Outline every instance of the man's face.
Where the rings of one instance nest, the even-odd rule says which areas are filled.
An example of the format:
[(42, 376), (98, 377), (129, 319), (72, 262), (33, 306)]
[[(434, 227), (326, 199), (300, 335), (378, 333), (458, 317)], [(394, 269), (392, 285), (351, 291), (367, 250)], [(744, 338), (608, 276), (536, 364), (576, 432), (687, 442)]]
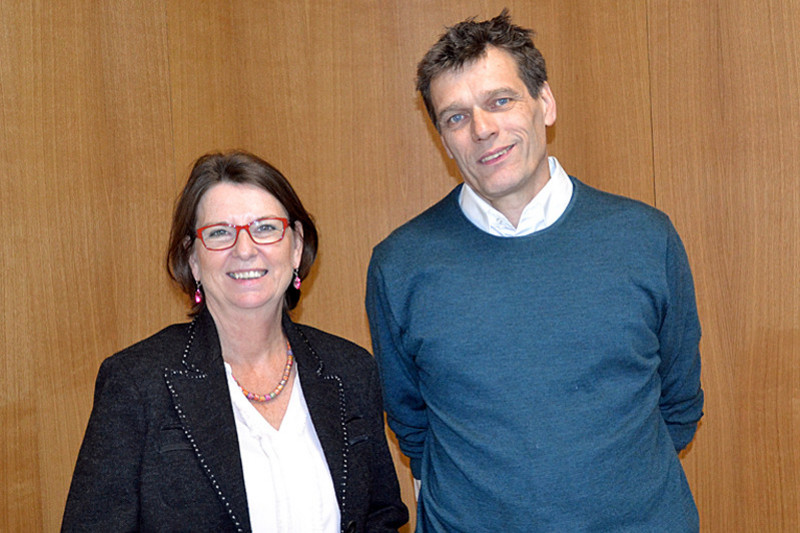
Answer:
[(550, 179), (546, 145), (546, 127), (554, 123), (556, 116), (555, 101), (548, 84), (544, 84), (537, 98), (532, 97), (520, 76), (514, 59), (505, 51), (489, 46), (484, 56), (458, 70), (445, 72), (434, 78), (431, 84), (431, 98), (438, 120), (441, 138), (448, 155), (455, 160), (466, 183), (516, 225), (522, 210)]

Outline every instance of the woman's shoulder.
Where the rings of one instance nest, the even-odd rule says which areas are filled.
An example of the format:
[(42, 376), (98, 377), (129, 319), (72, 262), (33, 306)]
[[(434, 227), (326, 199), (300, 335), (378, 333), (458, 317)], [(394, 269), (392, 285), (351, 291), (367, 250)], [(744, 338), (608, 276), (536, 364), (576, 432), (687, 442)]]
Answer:
[(174, 366), (180, 363), (187, 340), (189, 323), (171, 324), (156, 333), (133, 344), (117, 352), (109, 357), (103, 362), (103, 366), (111, 368), (125, 368), (131, 371), (138, 368), (153, 368), (157, 371), (163, 373), (164, 368)]
[(336, 334), (330, 333), (309, 325), (297, 323), (293, 323), (298, 330), (312, 345), (317, 346), (332, 347), (350, 353), (355, 356), (368, 357), (372, 358), (368, 351), (356, 343)]
[(292, 322), (292, 326), (295, 330), (298, 339), (293, 342), (301, 342), (307, 345), (311, 352), (319, 358), (323, 366), (328, 370), (338, 371), (364, 369), (372, 368), (375, 364), (374, 359), (367, 350), (354, 342), (335, 334), (327, 332), (312, 326)]

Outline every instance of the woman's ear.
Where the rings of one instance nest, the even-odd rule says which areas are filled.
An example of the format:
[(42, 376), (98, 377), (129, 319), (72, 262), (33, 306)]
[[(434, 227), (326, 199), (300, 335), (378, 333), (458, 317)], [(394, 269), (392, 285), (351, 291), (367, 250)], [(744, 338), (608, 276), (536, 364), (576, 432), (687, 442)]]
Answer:
[(299, 220), (292, 225), (294, 241), (293, 244), (294, 247), (293, 252), (293, 268), (299, 268), (302, 257), (304, 245), (303, 236), (304, 238), (303, 227)]
[(191, 239), (187, 236), (184, 240), (183, 244), (186, 249), (189, 250), (188, 262), (195, 280), (200, 280), (200, 273), (199, 262), (197, 256), (197, 251), (196, 247), (192, 245)]

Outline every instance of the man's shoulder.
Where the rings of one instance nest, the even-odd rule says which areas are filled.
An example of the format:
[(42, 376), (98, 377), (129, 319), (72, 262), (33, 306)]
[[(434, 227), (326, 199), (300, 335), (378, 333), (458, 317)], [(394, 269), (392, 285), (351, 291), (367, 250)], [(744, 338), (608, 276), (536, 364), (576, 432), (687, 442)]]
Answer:
[(461, 186), (457, 186), (450, 193), (433, 205), (395, 229), (382, 241), (374, 249), (373, 256), (379, 256), (397, 254), (405, 255), (421, 249), (436, 241), (437, 235), (446, 236), (451, 234), (453, 227), (458, 221), (459, 210), (458, 205), (458, 192)]
[(576, 178), (571, 177), (575, 187), (575, 199), (581, 210), (596, 221), (608, 220), (625, 227), (629, 224), (643, 224), (660, 228), (671, 226), (668, 215), (653, 206), (639, 200), (598, 189), (582, 182)]

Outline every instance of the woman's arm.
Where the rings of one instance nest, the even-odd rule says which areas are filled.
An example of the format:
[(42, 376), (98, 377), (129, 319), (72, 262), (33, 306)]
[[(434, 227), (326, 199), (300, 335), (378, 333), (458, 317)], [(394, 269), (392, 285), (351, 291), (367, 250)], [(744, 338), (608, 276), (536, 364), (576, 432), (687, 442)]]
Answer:
[(138, 529), (139, 517), (139, 471), (146, 427), (143, 404), (136, 386), (129, 374), (114, 358), (109, 358), (101, 365), (96, 382), (93, 407), (74, 471), (62, 524), (62, 531), (130, 531)]

